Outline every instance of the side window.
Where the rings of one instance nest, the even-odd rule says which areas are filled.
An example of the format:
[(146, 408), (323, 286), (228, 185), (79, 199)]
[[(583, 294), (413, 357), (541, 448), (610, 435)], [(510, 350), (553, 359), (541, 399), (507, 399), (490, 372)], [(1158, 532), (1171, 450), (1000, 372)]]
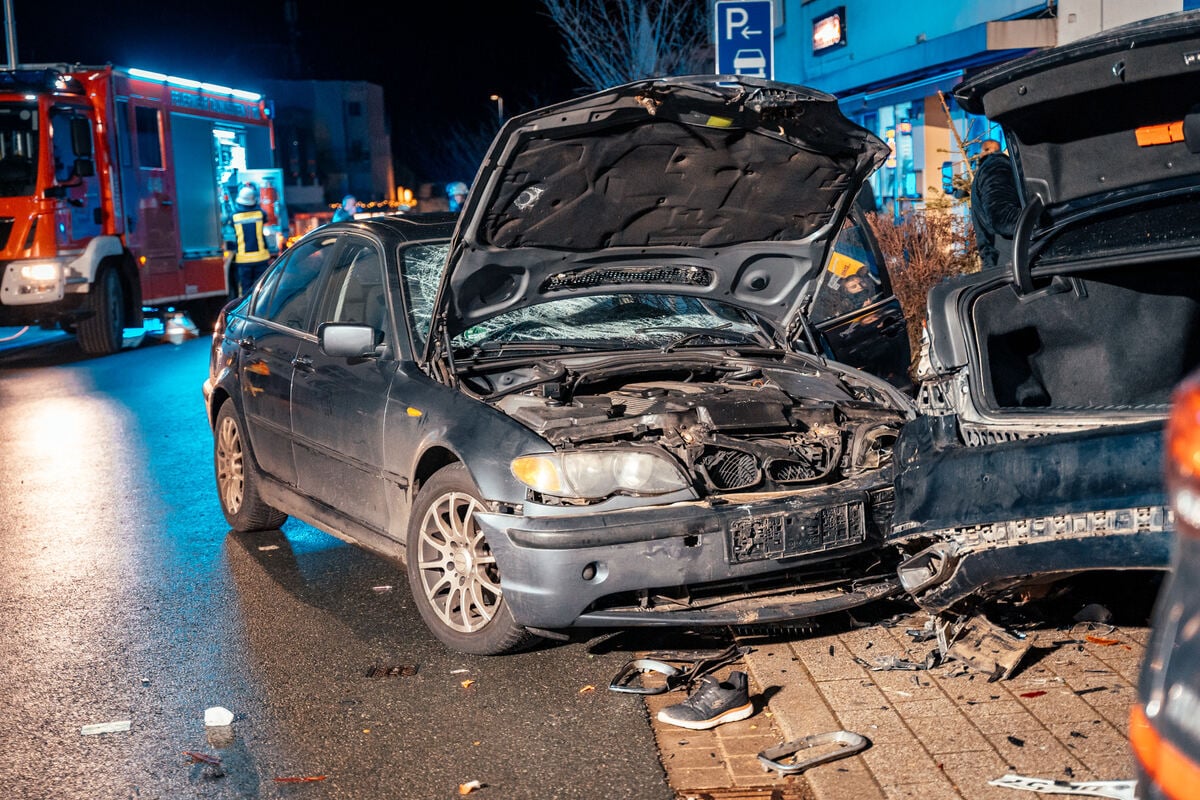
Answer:
[(52, 113), (51, 120), (54, 181), (60, 184), (69, 182), (72, 177), (74, 162), (74, 155), (72, 151), (70, 126), (72, 117), (65, 111), (56, 110)]
[(135, 123), (139, 166), (146, 168), (162, 169), (163, 165), (161, 142), (159, 130), (159, 112), (157, 108), (142, 106), (135, 106)]
[(331, 269), (327, 289), (317, 322), (338, 322), (364, 324), (383, 332), (385, 343), (391, 339), (381, 253), (373, 243), (356, 237), (346, 237), (346, 242)]
[(407, 301), (407, 313), (413, 336), (413, 347), (416, 352), (423, 350), (432, 325), (433, 305), (449, 253), (449, 242), (415, 245), (403, 249), (401, 253), (401, 266)]
[(853, 217), (847, 217), (835, 242), (826, 269), (822, 272), (809, 315), (813, 323), (818, 324), (875, 303), (888, 293), (868, 237), (869, 236)]
[(308, 321), (319, 285), (317, 279), (336, 241), (336, 237), (327, 237), (298, 246), (289, 253), (284, 261), (276, 266), (271, 275), (260, 288), (254, 302), (254, 315), (300, 331), (309, 331)]

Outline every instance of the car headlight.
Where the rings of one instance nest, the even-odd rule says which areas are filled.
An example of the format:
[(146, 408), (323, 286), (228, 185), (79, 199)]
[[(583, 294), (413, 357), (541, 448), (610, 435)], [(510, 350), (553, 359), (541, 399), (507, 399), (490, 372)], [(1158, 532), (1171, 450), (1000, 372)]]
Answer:
[(511, 466), (514, 476), (531, 488), (545, 495), (589, 499), (600, 499), (618, 493), (641, 495), (657, 495), (688, 488), (689, 482), (674, 464), (665, 458), (647, 450), (592, 450), (588, 451), (572, 451), (520, 457), (513, 460)]

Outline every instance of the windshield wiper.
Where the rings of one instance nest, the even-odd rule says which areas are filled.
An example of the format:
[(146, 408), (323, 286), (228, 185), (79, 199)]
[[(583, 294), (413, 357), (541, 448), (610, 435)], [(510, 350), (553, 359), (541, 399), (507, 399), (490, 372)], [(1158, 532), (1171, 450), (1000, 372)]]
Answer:
[(732, 322), (727, 322), (712, 328), (703, 328), (683, 326), (657, 326), (638, 329), (637, 333), (646, 333), (658, 331), (665, 331), (676, 332), (682, 335), (662, 346), (660, 350), (665, 354), (690, 341), (708, 336), (718, 339), (740, 343), (753, 343), (762, 346), (767, 346), (760, 337), (740, 331), (726, 330), (732, 326)]

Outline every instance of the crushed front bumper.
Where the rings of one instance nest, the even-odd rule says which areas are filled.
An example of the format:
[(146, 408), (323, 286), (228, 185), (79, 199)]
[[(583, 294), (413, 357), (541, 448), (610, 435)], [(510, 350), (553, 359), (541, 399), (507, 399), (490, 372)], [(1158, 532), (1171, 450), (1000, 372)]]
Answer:
[[(800, 574), (818, 572), (831, 575), (840, 561), (878, 550), (891, 512), (891, 487), (873, 478), (786, 494), (747, 496), (726, 503), (692, 502), (598, 514), (540, 517), (485, 513), (475, 515), (500, 566), (504, 596), (517, 622), (530, 627), (551, 629), (575, 626), (697, 625), (744, 625), (798, 620), (866, 603), (899, 590), (894, 571), (875, 570), (872, 577), (843, 574), (841, 580), (815, 581), (811, 592), (799, 587)], [(685, 586), (696, 601), (648, 602), (633, 606), (613, 598), (643, 593), (644, 598), (673, 591)]]
[(910, 554), (897, 570), (904, 588), (925, 610), (943, 612), (972, 595), (994, 593), (1026, 583), (1085, 571), (1119, 569), (1167, 569), (1174, 518), (1167, 505), (1162, 476), (1162, 424), (1146, 424), (1107, 428), (973, 447), (958, 445), (946, 418), (921, 418), (905, 427), (899, 440), (895, 514), (891, 542)]

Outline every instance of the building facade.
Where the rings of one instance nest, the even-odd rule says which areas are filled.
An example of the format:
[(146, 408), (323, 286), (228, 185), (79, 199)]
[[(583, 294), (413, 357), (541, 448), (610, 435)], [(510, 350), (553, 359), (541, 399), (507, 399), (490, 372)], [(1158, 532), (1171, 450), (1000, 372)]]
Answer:
[(345, 194), (353, 194), (363, 202), (394, 200), (395, 188), (390, 131), (382, 87), (366, 81), (268, 80), (263, 82), (264, 90), (274, 103), (277, 159), (284, 172), (285, 192), (289, 207), (302, 211), (318, 211), (338, 202)]
[(1200, 0), (910, 0), (902, 5), (888, 0), (775, 0), (774, 75), (779, 80), (806, 85), (836, 94), (846, 115), (879, 135), (893, 147), (890, 159), (871, 179), (878, 207), (897, 212), (942, 194), (944, 176), (964, 169), (967, 158), (976, 156), (982, 139), (1003, 137), (986, 120), (957, 109), (949, 91), (968, 74), (1037, 49), (1058, 45), (1134, 21), (1171, 12), (1200, 8)]

